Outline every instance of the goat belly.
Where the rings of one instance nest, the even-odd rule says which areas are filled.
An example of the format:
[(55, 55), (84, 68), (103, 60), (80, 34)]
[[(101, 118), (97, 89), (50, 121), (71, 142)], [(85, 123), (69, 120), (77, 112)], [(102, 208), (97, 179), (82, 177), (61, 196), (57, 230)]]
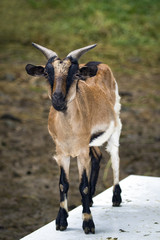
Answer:
[(57, 139), (55, 139), (56, 149), (57, 155), (62, 155), (66, 156), (77, 157), (84, 149), (88, 148), (89, 144), (89, 141), (84, 138), (76, 138), (76, 136), (72, 135), (73, 136), (69, 138), (62, 141), (60, 141)]

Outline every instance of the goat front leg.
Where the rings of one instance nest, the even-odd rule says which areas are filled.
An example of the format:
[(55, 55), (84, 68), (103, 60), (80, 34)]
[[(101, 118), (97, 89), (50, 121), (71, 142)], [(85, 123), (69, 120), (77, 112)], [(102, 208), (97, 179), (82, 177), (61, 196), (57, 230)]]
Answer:
[(69, 176), (69, 172), (70, 158), (68, 157), (63, 157), (59, 159), (58, 158), (57, 162), (60, 168), (60, 178), (59, 182), (60, 200), (60, 206), (58, 214), (56, 220), (56, 230), (64, 231), (67, 227), (68, 225), (67, 220), (68, 214), (68, 210), (67, 195), (69, 187), (69, 182), (68, 180)]
[(91, 233), (95, 233), (95, 226), (92, 217), (90, 209), (89, 191), (89, 183), (88, 179), (90, 167), (90, 162), (89, 153), (86, 159), (84, 156), (79, 156), (78, 159), (78, 165), (80, 182), (79, 189), (81, 194), (82, 200), (82, 206), (83, 208), (82, 213), (83, 223), (82, 227), (85, 233), (87, 234), (91, 232)]

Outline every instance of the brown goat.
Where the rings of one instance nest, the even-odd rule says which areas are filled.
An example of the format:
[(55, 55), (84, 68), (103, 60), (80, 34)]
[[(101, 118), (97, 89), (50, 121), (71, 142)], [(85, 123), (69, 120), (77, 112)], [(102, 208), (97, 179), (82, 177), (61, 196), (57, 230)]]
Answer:
[(56, 153), (55, 158), (60, 168), (60, 179), (59, 183), (60, 195), (60, 207), (56, 221), (56, 229), (62, 231), (66, 229), (68, 224), (67, 221), (68, 214), (67, 199), (67, 194), (69, 187), (69, 175), (70, 157), (77, 157), (80, 183), (79, 189), (82, 197), (83, 215), (83, 228), (85, 233), (95, 233), (95, 228), (90, 209), (93, 203), (92, 198), (94, 194), (99, 171), (101, 157), (101, 153), (98, 147), (107, 142), (107, 146), (106, 150), (110, 153), (113, 171), (114, 181), (113, 196), (112, 201), (114, 206), (119, 206), (121, 202), (121, 190), (119, 184), (119, 138), (121, 130), (121, 122), (119, 117), (120, 107), (118, 91), (118, 87), (111, 70), (107, 65), (99, 62), (90, 62), (85, 65), (78, 65), (78, 59), (89, 50), (95, 47), (96, 45), (89, 46), (73, 51), (62, 60), (60, 60), (55, 52), (37, 44), (32, 45), (38, 49), (47, 57), (48, 61), (45, 67), (28, 64), (26, 68), (27, 73), (33, 76), (41, 75), (47, 77), (49, 84), (49, 95), (52, 102), (49, 115), (48, 124), (48, 130), (54, 141), (56, 146)]

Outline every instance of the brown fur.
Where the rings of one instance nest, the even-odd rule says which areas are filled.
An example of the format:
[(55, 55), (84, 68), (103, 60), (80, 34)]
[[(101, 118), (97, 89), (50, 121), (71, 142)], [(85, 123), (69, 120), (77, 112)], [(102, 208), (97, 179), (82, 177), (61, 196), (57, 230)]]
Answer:
[[(86, 155), (89, 155), (89, 145), (91, 134), (92, 129), (97, 125), (105, 124), (109, 124), (111, 120), (115, 121), (114, 105), (115, 103), (115, 81), (112, 73), (109, 67), (103, 63), (98, 66), (98, 71), (95, 77), (89, 78), (86, 81), (78, 80), (74, 82), (68, 94), (67, 98), (69, 103), (67, 105), (67, 113), (57, 112), (52, 106), (50, 109), (48, 124), (48, 128), (50, 133), (54, 140), (56, 145), (56, 152), (57, 156), (70, 156), (74, 157), (78, 156), (86, 151)], [(71, 102), (69, 102), (71, 97), (73, 97), (73, 91), (75, 95)], [(76, 88), (76, 84), (79, 88), (75, 94)]]
[(66, 93), (66, 80), (68, 72), (68, 70), (71, 65), (71, 63), (69, 59), (67, 59), (61, 63), (61, 60), (58, 59), (56, 60), (52, 63), (54, 69), (55, 79), (55, 84), (53, 86), (53, 93), (55, 90), (59, 90), (62, 91), (62, 92), (65, 97)]

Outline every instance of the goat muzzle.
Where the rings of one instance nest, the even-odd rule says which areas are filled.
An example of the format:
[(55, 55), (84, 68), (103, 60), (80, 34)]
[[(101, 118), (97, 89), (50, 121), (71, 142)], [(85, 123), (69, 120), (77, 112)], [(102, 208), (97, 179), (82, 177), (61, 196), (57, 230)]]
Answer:
[(54, 108), (58, 111), (65, 111), (67, 109), (66, 104), (65, 98), (63, 94), (60, 92), (57, 93), (56, 91), (52, 96), (52, 104)]

